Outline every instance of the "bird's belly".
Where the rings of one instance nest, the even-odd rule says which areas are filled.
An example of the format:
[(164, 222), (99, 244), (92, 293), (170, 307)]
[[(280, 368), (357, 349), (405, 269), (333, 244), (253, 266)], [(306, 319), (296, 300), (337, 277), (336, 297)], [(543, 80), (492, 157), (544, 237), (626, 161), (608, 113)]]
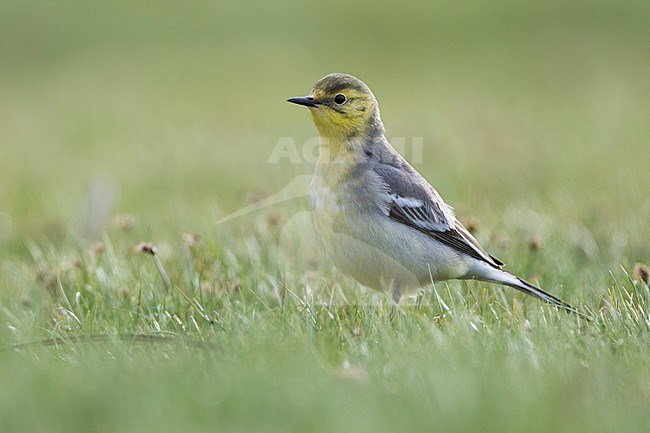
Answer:
[(364, 241), (342, 233), (329, 234), (322, 242), (327, 252), (339, 269), (364, 285), (380, 291), (392, 291), (397, 287), (404, 289), (419, 287), (421, 283), (417, 274), (406, 264), (394, 258), (372, 245)]
[[(400, 223), (391, 220), (382, 214), (374, 215), (364, 215), (332, 206), (314, 207), (312, 217), (315, 229), (325, 251), (340, 270), (354, 278), (363, 285), (382, 291), (391, 291), (397, 288), (404, 292), (421, 287), (433, 281), (461, 277), (467, 270), (467, 265), (455, 251), (424, 234)], [(320, 195), (321, 204), (327, 197)]]

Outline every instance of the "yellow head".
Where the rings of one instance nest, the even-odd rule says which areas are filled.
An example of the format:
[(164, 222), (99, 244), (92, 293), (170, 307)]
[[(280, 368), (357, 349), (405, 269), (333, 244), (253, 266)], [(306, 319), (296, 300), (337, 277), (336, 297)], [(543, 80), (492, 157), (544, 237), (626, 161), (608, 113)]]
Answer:
[(348, 139), (360, 136), (366, 136), (375, 133), (383, 133), (383, 127), (381, 123), (377, 101), (367, 85), (355, 77), (347, 74), (333, 73), (322, 78), (315, 84), (308, 96), (288, 99), (289, 102), (305, 106), (309, 108), (316, 126), (321, 136), (333, 139)]

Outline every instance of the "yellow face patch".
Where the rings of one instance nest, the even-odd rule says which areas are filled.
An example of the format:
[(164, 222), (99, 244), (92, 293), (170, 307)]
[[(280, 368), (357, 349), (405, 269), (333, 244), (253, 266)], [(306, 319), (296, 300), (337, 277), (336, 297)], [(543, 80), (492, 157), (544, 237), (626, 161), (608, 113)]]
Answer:
[(341, 136), (349, 137), (364, 134), (370, 126), (370, 118), (375, 111), (376, 103), (373, 94), (352, 88), (344, 88), (331, 90), (314, 87), (310, 95), (319, 104), (311, 110), (314, 122), (322, 136), (330, 137)]

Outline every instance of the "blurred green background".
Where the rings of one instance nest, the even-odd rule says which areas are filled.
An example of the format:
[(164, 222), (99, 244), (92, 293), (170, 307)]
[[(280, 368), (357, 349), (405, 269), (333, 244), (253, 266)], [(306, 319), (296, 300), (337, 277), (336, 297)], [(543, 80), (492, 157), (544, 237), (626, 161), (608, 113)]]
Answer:
[[(312, 323), (297, 312), (276, 309), (267, 275), (282, 276), (286, 270), (263, 233), (270, 218), (287, 218), (306, 207), (301, 199), (262, 212), (227, 225), (214, 224), (221, 218), (313, 171), (312, 160), (268, 162), (278, 143), (293, 140), (299, 152), (317, 134), (306, 111), (285, 102), (288, 97), (306, 95), (315, 81), (331, 72), (347, 72), (367, 81), (379, 100), (388, 137), (403, 137), (407, 144), (422, 139), (422, 160), (413, 163), (464, 219), (478, 217), (477, 235), (487, 248), (527, 278), (541, 277), (549, 291), (597, 310), (611, 299), (639, 299), (618, 294), (635, 262), (650, 262), (650, 5), (649, 1), (405, 1), (392, 4), (373, 1), (111, 1), (0, 1), (0, 339), (2, 347), (59, 335), (158, 332), (214, 341), (229, 350), (214, 354), (167, 347), (72, 348), (17, 355), (0, 352), (0, 429), (35, 431), (85, 431), (102, 424), (112, 431), (183, 431), (212, 431), (217, 419), (224, 431), (411, 431), (438, 425), (449, 430), (535, 431), (527, 414), (539, 421), (538, 431), (607, 431), (648, 429), (648, 321), (616, 304), (619, 320), (586, 333), (556, 317), (549, 321), (530, 300), (532, 331), (500, 310), (494, 319), (481, 298), (463, 298), (486, 307), (457, 317), (413, 312), (394, 330), (382, 314), (354, 310), (329, 327), (326, 313)], [(228, 275), (223, 287), (250, 289), (249, 298), (200, 298), (220, 315), (216, 324), (189, 325), (193, 313), (183, 302), (161, 295), (159, 278), (149, 263), (134, 257), (132, 246), (142, 239), (155, 242), (174, 281), (189, 289), (204, 276)], [(180, 245), (181, 232), (199, 233), (204, 243), (201, 272), (192, 268)], [(107, 260), (96, 259), (87, 249), (100, 237), (107, 243)], [(62, 328), (61, 310), (75, 311), (81, 321)], [(120, 215), (136, 224), (126, 236), (119, 231)], [(145, 294), (137, 305), (128, 296), (140, 287)], [(296, 276), (287, 286), (300, 293), (302, 280)], [(47, 281), (50, 266), (65, 277)], [(542, 250), (532, 253), (531, 239), (541, 239)], [(468, 323), (477, 323), (484, 338), (478, 338)], [(330, 276), (330, 267), (309, 267)], [(301, 254), (289, 248), (283, 257)]]
[(0, 240), (3, 251), (21, 252), (21, 238), (76, 229), (82, 224), (86, 200), (95, 183), (113, 187), (114, 211), (135, 213), (154, 228), (177, 220), (206, 219), (225, 214), (242, 206), (242, 192), (259, 188), (277, 190), (298, 174), (310, 173), (311, 164), (266, 163), (280, 137), (291, 137), (299, 147), (316, 133), (306, 113), (284, 102), (287, 97), (306, 94), (317, 79), (331, 71), (351, 72), (369, 83), (379, 99), (389, 137), (423, 137), (423, 163), (417, 167), (461, 213), (470, 211), (495, 226), (511, 203), (519, 203), (557, 218), (558, 222), (609, 220), (598, 240), (608, 243), (610, 233), (623, 231), (635, 256), (649, 251), (635, 233), (650, 215), (648, 157), (650, 125), (650, 40), (648, 3), (643, 1), (461, 2), (442, 1), (379, 5), (374, 2), (122, 2), (26, 1), (4, 1), (0, 6), (0, 174)]

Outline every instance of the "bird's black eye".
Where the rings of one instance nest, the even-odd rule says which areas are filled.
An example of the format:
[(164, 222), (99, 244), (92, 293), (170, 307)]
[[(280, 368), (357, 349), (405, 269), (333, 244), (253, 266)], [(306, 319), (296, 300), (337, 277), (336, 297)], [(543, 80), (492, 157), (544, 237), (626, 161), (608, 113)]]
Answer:
[(339, 94), (335, 96), (334, 101), (336, 103), (340, 105), (346, 102), (346, 98), (343, 94)]

